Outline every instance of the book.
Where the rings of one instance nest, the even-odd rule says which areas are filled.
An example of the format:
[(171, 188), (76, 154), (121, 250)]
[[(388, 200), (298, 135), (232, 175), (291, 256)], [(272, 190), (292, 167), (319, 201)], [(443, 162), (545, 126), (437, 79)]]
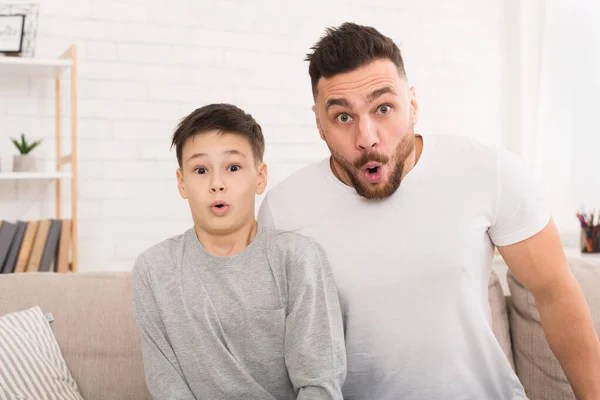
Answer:
[(61, 232), (59, 242), (59, 247), (56, 264), (56, 272), (63, 273), (69, 271), (69, 253), (71, 241), (71, 231), (72, 219), (63, 219), (61, 227)]
[(57, 219), (52, 219), (40, 262), (38, 270), (41, 272), (54, 272), (53, 263), (55, 261), (58, 249), (58, 243), (60, 235), (61, 225), (62, 221)]
[(14, 223), (6, 221), (4, 221), (0, 227), (0, 271), (2, 271), (4, 263), (7, 257), (15, 234), (18, 226)]
[(17, 259), (17, 262), (13, 272), (17, 273), (21, 273), (26, 271), (29, 260), (39, 225), (39, 221), (35, 220), (31, 220), (33, 221), (28, 221), (24, 236)]
[(16, 230), (11, 246), (3, 267), (2, 273), (13, 273), (16, 267), (17, 259), (23, 240), (27, 226), (27, 222), (23, 221), (17, 221), (17, 226)]
[(43, 254), (45, 246), (47, 240), (51, 225), (51, 220), (39, 220), (39, 224), (29, 259), (26, 270), (28, 272), (38, 272)]

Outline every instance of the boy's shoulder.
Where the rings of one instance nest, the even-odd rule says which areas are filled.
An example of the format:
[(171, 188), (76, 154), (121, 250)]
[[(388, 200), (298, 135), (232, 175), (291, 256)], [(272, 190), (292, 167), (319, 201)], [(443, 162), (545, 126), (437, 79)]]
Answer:
[(277, 229), (269, 229), (271, 242), (268, 248), (270, 251), (274, 251), (280, 254), (286, 262), (294, 262), (304, 254), (323, 251), (321, 245), (314, 239), (308, 236), (292, 231)]
[(139, 254), (136, 259), (134, 269), (144, 268), (150, 272), (170, 272), (176, 268), (177, 263), (181, 258), (189, 232), (189, 230), (180, 234), (174, 235), (158, 242), (148, 247)]

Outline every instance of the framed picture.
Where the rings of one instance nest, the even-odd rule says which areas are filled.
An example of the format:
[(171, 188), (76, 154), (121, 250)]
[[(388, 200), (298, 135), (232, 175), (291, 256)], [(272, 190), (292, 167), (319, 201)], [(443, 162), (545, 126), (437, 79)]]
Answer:
[(16, 14), (14, 15), (0, 15), (0, 52), (5, 53), (19, 53), (22, 51), (25, 23), (25, 14)]
[(27, 57), (34, 57), (35, 53), (36, 42), (40, 3), (36, 1), (26, 0), (0, 0), (0, 56)]

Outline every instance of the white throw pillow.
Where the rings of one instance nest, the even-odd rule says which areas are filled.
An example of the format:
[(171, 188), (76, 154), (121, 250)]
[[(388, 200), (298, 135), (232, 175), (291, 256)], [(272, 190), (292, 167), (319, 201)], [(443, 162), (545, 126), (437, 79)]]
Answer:
[(11, 313), (0, 317), (0, 399), (56, 399), (83, 400), (67, 366), (48, 320), (44, 315), (40, 307), (36, 306), (25, 310)]

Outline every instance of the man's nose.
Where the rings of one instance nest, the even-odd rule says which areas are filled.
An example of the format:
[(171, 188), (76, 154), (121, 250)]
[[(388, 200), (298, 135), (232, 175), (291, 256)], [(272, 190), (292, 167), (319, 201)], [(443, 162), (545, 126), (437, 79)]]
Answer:
[(377, 130), (375, 125), (368, 116), (367, 118), (360, 118), (358, 125), (358, 130), (356, 140), (356, 146), (359, 150), (363, 151), (368, 150), (375, 146), (379, 143), (379, 139), (377, 134)]

